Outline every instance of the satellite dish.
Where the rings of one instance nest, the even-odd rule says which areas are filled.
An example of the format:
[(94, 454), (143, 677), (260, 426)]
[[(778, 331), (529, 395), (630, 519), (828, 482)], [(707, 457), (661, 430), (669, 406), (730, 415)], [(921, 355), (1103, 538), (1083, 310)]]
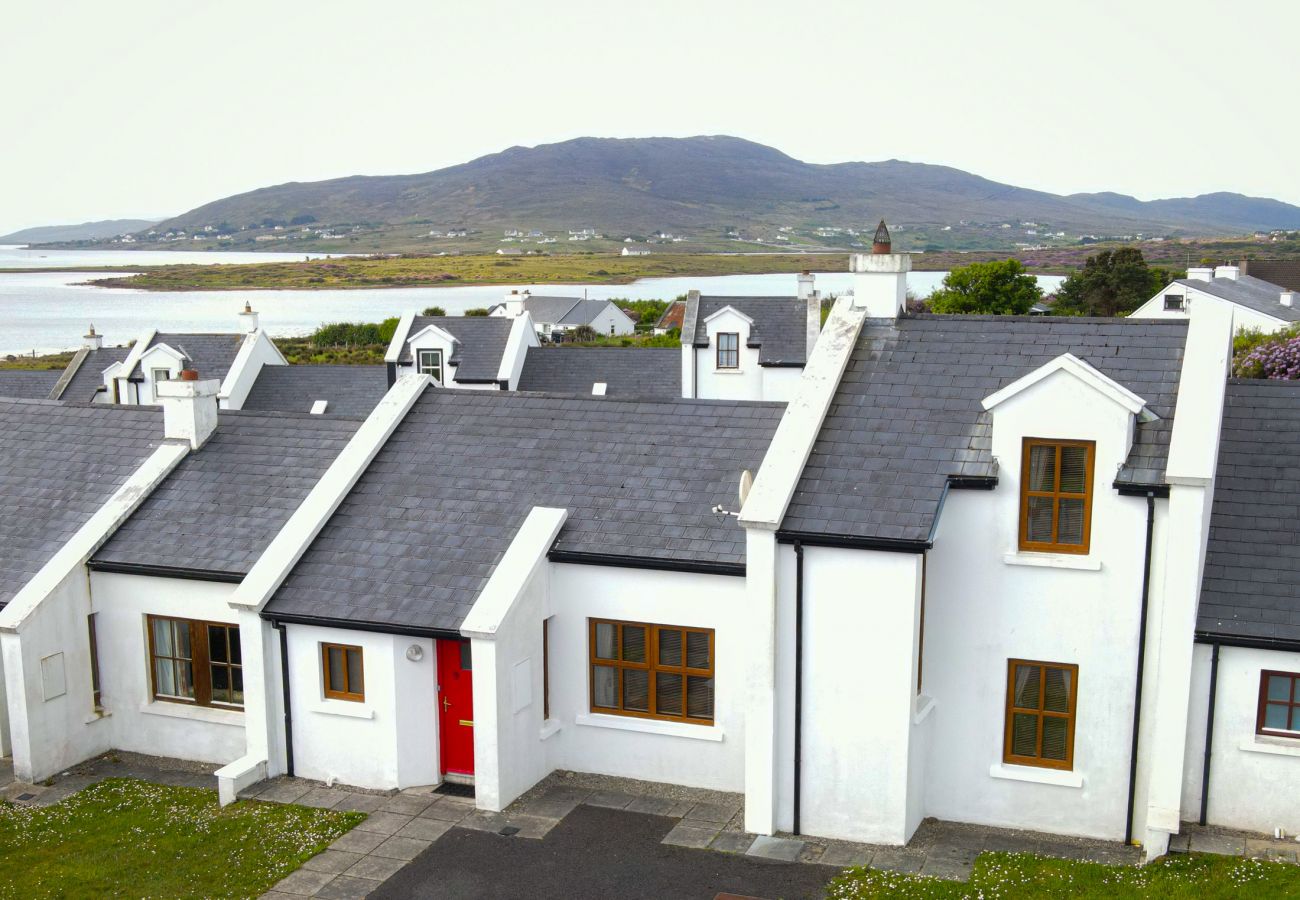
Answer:
[(747, 469), (742, 471), (739, 486), (739, 500), (742, 507), (746, 501), (753, 484), (753, 475), (751, 471)]

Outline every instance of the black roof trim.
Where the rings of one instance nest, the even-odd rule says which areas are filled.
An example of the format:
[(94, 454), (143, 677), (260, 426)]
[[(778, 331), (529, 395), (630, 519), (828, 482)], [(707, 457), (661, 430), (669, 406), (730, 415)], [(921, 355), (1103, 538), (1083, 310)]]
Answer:
[(998, 476), (970, 476), (954, 475), (948, 477), (947, 486), (952, 489), (979, 490), (994, 490), (998, 484)]
[(923, 553), (932, 548), (933, 542), (929, 541), (851, 536), (852, 535), (824, 534), (782, 530), (777, 530), (776, 537), (779, 543), (799, 543), (810, 546), (817, 546), (877, 550), (890, 552)]
[(273, 623), (279, 623), (408, 636), (459, 640), (463, 637), (458, 632), (441, 629), (394, 625), (379, 623), (303, 615), (279, 615), (264, 610), (260, 615), (263, 619)]
[(91, 559), (86, 564), (89, 570), (109, 573), (161, 577), (179, 579), (237, 584), (243, 581), (246, 574), (181, 567), (175, 567), (107, 561), (98, 561)]
[(1170, 495), (1170, 487), (1166, 484), (1144, 484), (1124, 483), (1117, 481), (1113, 483), (1113, 487), (1121, 496), (1134, 496), (1143, 497), (1149, 494), (1162, 499), (1167, 499)]
[(680, 560), (661, 558), (632, 557), (609, 554), (551, 550), (547, 557), (551, 562), (560, 563), (683, 572), (745, 577), (746, 572), (744, 564)]
[(776, 361), (772, 362), (760, 362), (759, 367), (776, 368), (805, 368), (806, 364), (802, 362), (784, 361)]
[(1193, 640), (1197, 643), (1254, 649), (1273, 650), (1287, 652), (1300, 652), (1300, 641), (1220, 635), (1198, 630)]

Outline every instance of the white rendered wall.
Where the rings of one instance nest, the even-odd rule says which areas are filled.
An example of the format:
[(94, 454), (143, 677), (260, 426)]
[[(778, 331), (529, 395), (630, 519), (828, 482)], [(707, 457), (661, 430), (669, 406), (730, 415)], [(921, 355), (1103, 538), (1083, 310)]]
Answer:
[[(436, 650), (433, 639), (288, 624), (288, 639), (295, 775), (372, 789), (391, 789), (439, 783), (439, 749), (437, 737)], [(321, 646), (322, 642), (363, 647), (364, 703), (324, 698)], [(421, 660), (408, 660), (406, 650), (414, 644), (422, 649)]]
[(803, 371), (803, 367), (786, 367), (766, 366), (760, 368), (762, 382), (759, 400), (770, 401), (789, 402), (798, 390)]
[[(1300, 673), (1300, 653), (1232, 647), (1220, 647), (1207, 824), (1268, 833), (1281, 826), (1288, 835), (1300, 834), (1300, 739), (1255, 735), (1261, 669)], [(1182, 811), (1184, 820), (1196, 820), (1199, 815), (1212, 647), (1200, 643), (1195, 646), (1184, 773)]]
[(241, 409), (263, 366), (286, 365), (285, 360), (266, 333), (260, 329), (246, 337), (236, 358), (222, 385), (220, 400), (223, 409)]
[[(949, 820), (1114, 839), (1124, 837), (1146, 518), (1146, 499), (1119, 496), (1111, 486), (1113, 474), (1128, 452), (1130, 415), (1118, 405), (1060, 371), (994, 409), (993, 452), (1000, 462), (998, 486), (992, 491), (953, 490), (948, 495), (928, 563), (923, 691), (937, 700), (927, 786), (926, 814)], [(1084, 557), (1017, 552), (1023, 437), (1096, 440), (1090, 553)], [(1008, 658), (1077, 664), (1079, 668), (1072, 784), (1056, 770), (1002, 764)]]
[(152, 699), (146, 616), (152, 615), (236, 624), (239, 618), (226, 602), (235, 589), (233, 584), (98, 572), (89, 573), (97, 631), (103, 705), (109, 717), (83, 728), (104, 730), (109, 748), (225, 765), (245, 752), (244, 713), (237, 710), (200, 707)]
[[(549, 767), (730, 791), (744, 790), (744, 738), (747, 635), (744, 612), (745, 578), (730, 576), (553, 563), (550, 576), (553, 616), (550, 627), (550, 710), (559, 731), (548, 738)], [(588, 618), (598, 618), (715, 629), (715, 725), (711, 727), (590, 714), (588, 658)]]
[(630, 318), (611, 302), (592, 320), (591, 325), (597, 334), (608, 336), (612, 334), (619, 335), (629, 335), (634, 333), (635, 325)]

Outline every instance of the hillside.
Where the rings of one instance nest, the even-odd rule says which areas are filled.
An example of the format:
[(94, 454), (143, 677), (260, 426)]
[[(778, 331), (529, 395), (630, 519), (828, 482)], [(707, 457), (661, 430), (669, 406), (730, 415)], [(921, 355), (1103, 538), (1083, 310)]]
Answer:
[(772, 148), (729, 136), (689, 138), (579, 139), (533, 148), (516, 147), (456, 166), (418, 175), (350, 177), (320, 182), (283, 184), (221, 199), (164, 222), (158, 230), (218, 226), (236, 229), (267, 224), (421, 224), (429, 227), (571, 229), (590, 227), (609, 234), (648, 234), (660, 230), (721, 237), (726, 229), (801, 228), (859, 228), (882, 217), (905, 226), (1040, 225), (1074, 233), (1205, 235), (1300, 227), (1300, 208), (1275, 201), (1225, 193), (1145, 202), (1118, 194), (1057, 195), (998, 183), (949, 167), (897, 161), (806, 164)]
[(20, 244), (25, 243), (44, 243), (97, 240), (110, 238), (148, 228), (156, 224), (157, 220), (118, 219), (83, 223), (74, 225), (32, 227), (1, 236), (0, 243)]

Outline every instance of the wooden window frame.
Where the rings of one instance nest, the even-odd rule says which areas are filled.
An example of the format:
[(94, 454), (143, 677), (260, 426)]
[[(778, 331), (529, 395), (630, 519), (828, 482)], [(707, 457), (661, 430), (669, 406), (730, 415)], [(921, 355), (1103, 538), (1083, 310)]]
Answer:
[[(416, 358), (416, 372), (420, 374), (428, 374), (440, 383), (443, 383), (444, 367), (444, 355), (442, 349), (438, 348), (424, 348), (415, 350)], [(436, 375), (431, 371), (426, 372), (421, 358), (423, 354), (431, 354), (437, 354), (437, 373)]]
[[(1073, 770), (1077, 701), (1079, 689), (1079, 666), (1075, 664), (1009, 658), (1007, 666), (1007, 690), (1004, 711), (1004, 735), (1003, 760), (1005, 764), (1067, 770)], [(1046, 692), (1044, 688), (1046, 681), (1045, 673), (1047, 669), (1059, 669), (1071, 672), (1071, 687), (1068, 712), (1064, 713), (1045, 710)], [(1037, 666), (1040, 670), (1039, 704), (1037, 710), (1014, 706), (1015, 688), (1015, 672), (1017, 666)], [(1017, 755), (1012, 752), (1013, 722), (1016, 713), (1037, 715), (1038, 719), (1036, 749), (1039, 755), (1033, 757)], [(1043, 734), (1042, 722), (1044, 718), (1067, 718), (1066, 756), (1064, 760), (1045, 759), (1041, 757)]]
[[(322, 682), (323, 693), (326, 698), (352, 702), (364, 702), (365, 698), (364, 651), (363, 646), (321, 642)], [(331, 685), (329, 660), (330, 649), (340, 650), (343, 654), (343, 675), (345, 682), (342, 690), (336, 688)], [(361, 679), (360, 690), (352, 691), (353, 686), (350, 682), (347, 654), (354, 651), (361, 656)]]
[[(716, 336), (717, 341), (715, 361), (717, 369), (740, 369), (740, 348), (738, 332), (718, 332)], [(723, 338), (735, 338), (735, 349), (723, 350)], [(723, 353), (735, 353), (735, 363), (727, 365), (723, 362)]]
[[(592, 713), (710, 726), (716, 723), (716, 635), (714, 629), (689, 626), (669, 625), (621, 620), (590, 618), (588, 622), (589, 654), (589, 708)], [(661, 630), (707, 634), (709, 642), (709, 666), (705, 668), (693, 668), (685, 665), (686, 643), (684, 637), (682, 666), (659, 665), (659, 635)], [(708, 678), (714, 680), (715, 714), (708, 718), (688, 716), (688, 677)], [(682, 715), (677, 715), (656, 712), (657, 673), (682, 675)], [(629, 710), (622, 708), (623, 681), (622, 672), (626, 669), (647, 671), (647, 711)], [(619, 671), (617, 681), (618, 707), (597, 706), (595, 679), (597, 666), (614, 668)], [(622, 661), (622, 629), (626, 626), (646, 628), (646, 659), (644, 663)], [(616, 626), (616, 652), (619, 656), (614, 659), (597, 658), (596, 641), (597, 626), (602, 624)]]
[[(1019, 547), (1020, 551), (1084, 555), (1090, 553), (1091, 520), (1094, 488), (1095, 441), (1035, 438), (1023, 438), (1020, 495)], [(1061, 467), (1061, 451), (1062, 447), (1081, 447), (1086, 450), (1085, 481), (1083, 493), (1060, 491)], [(1057, 541), (1060, 504), (1061, 499), (1083, 499), (1082, 544), (1064, 544)], [(1053, 485), (1052, 491), (1031, 490), (1029, 485), (1032, 448), (1040, 446), (1053, 447), (1056, 451)], [(1053, 499), (1052, 540), (1045, 542), (1028, 540), (1030, 497)]]
[[(239, 669), (242, 677), (242, 647), (240, 663), (213, 663), (210, 658), (208, 642), (208, 627), (232, 629), (238, 634), (240, 626), (236, 623), (189, 619), (181, 617), (148, 614), (146, 618), (149, 676), (152, 701), (242, 711), (245, 704), (212, 699), (212, 665), (224, 666), (229, 670), (233, 680), (233, 670)], [(156, 661), (158, 657), (155, 644), (154, 625), (157, 621), (184, 623), (189, 626), (191, 676), (194, 689), (194, 699), (158, 693)], [(165, 659), (176, 659), (179, 657), (161, 657)]]
[[(1289, 730), (1271, 729), (1265, 726), (1266, 705), (1270, 702), (1276, 705), (1284, 702), (1289, 708), (1289, 719), (1292, 724), (1300, 724), (1300, 673), (1277, 670), (1261, 670), (1257, 710), (1256, 735), (1286, 738), (1300, 741), (1300, 728)], [(1289, 701), (1268, 701), (1266, 687), (1270, 677), (1291, 679), (1291, 692)]]

